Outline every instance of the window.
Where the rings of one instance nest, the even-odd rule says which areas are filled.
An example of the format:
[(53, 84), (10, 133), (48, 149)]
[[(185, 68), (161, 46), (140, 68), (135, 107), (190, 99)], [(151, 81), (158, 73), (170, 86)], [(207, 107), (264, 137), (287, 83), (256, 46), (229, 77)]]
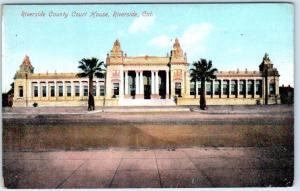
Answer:
[(100, 85), (100, 96), (104, 96), (105, 94), (105, 89), (104, 85)]
[(69, 84), (67, 87), (67, 96), (70, 97), (71, 95), (71, 86)]
[(51, 97), (55, 97), (55, 86), (50, 86), (50, 95)]
[(190, 95), (195, 95), (195, 81), (194, 83), (190, 83)]
[(23, 97), (23, 86), (19, 86), (18, 88), (19, 90), (19, 97)]
[(236, 80), (232, 80), (231, 83), (231, 95), (236, 95), (237, 91), (237, 81)]
[(249, 95), (253, 95), (254, 88), (253, 84), (254, 86), (253, 81), (254, 80), (248, 80), (247, 85), (247, 94)]
[(215, 94), (213, 95), (220, 95), (221, 91), (220, 93), (220, 81), (215, 81), (214, 88), (215, 93), (214, 91)]
[(93, 85), (93, 96), (96, 96), (96, 85)]
[(80, 86), (76, 85), (75, 88), (75, 96), (80, 96)]
[(261, 97), (262, 87), (262, 81), (261, 80), (257, 80), (256, 83), (256, 95), (260, 95)]
[(59, 86), (59, 97), (62, 97), (63, 95), (63, 86)]
[(42, 86), (42, 96), (45, 97), (47, 96), (46, 93), (47, 95), (46, 90), (46, 86)]
[(228, 95), (229, 89), (229, 82), (230, 81), (227, 80), (223, 81), (223, 85), (222, 83), (223, 87), (223, 93), (224, 95)]
[(181, 97), (181, 83), (175, 83), (175, 94), (179, 96), (177, 97)]
[(119, 95), (119, 83), (113, 83), (113, 95), (114, 97), (118, 95)]
[(34, 86), (34, 97), (38, 97), (38, 86)]
[(246, 81), (242, 80), (240, 81), (239, 82), (239, 94), (241, 95), (245, 95), (245, 82)]
[(128, 81), (130, 85), (129, 88), (130, 95), (133, 96), (136, 94), (135, 89), (135, 81), (136, 83), (135, 78), (134, 76), (129, 76), (129, 77)]
[(274, 83), (270, 83), (269, 86), (269, 94), (271, 95), (275, 95), (275, 84)]
[(206, 95), (212, 95), (212, 82), (211, 81), (207, 81), (206, 84)]
[(84, 96), (88, 96), (88, 87), (89, 86), (85, 85), (84, 84), (83, 89)]

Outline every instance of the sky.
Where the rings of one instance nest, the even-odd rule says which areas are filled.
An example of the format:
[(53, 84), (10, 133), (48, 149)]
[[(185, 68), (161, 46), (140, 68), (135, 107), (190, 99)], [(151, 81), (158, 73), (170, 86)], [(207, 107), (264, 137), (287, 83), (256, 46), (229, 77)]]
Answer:
[[(239, 3), (235, 4), (126, 4), (112, 5), (108, 4), (100, 5), (93, 4), (85, 5), (5, 5), (3, 9), (2, 36), (2, 91), (8, 91), (13, 80), (14, 75), (22, 62), (25, 55), (29, 55), (35, 73), (55, 72), (78, 72), (78, 62), (83, 58), (96, 57), (105, 62), (106, 53), (109, 53), (115, 40), (119, 39), (123, 50), (129, 56), (139, 56), (143, 55), (164, 56), (169, 53), (176, 37), (178, 38), (183, 50), (187, 55), (188, 62), (191, 63), (202, 58), (212, 60), (213, 66), (222, 71), (235, 70), (257, 70), (265, 53), (269, 54), (270, 58), (280, 74), (280, 84), (294, 86), (294, 11), (292, 4), (282, 3), (263, 3), (255, 4)], [(97, 17), (92, 15), (97, 11)]]

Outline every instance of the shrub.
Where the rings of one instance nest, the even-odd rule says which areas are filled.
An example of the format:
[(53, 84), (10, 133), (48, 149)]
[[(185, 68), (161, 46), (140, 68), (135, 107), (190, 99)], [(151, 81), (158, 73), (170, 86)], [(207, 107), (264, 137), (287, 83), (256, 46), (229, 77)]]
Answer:
[(35, 102), (34, 104), (33, 102), (33, 107), (37, 107), (38, 105), (39, 104)]
[(259, 99), (257, 99), (256, 102), (257, 105), (261, 105), (261, 100)]

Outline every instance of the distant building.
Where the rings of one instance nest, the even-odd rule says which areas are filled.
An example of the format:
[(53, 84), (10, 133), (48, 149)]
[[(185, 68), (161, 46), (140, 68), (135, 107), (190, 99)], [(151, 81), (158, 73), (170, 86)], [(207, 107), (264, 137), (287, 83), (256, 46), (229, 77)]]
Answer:
[[(105, 79), (94, 78), (94, 86), (93, 93), (95, 97), (95, 104), (99, 106), (136, 105), (175, 105), (174, 98), (176, 95), (178, 105), (198, 105), (200, 92), (201, 82), (197, 82), (195, 90), (194, 82), (190, 82), (189, 69), (189, 64), (187, 61), (187, 55), (183, 51), (177, 38), (171, 52), (165, 56), (137, 56), (133, 57), (123, 53), (120, 42), (116, 40), (110, 53), (106, 57), (107, 71)], [(27, 106), (31, 107), (34, 102), (41, 106), (80, 106), (87, 105), (88, 87), (88, 79), (80, 78), (76, 77), (76, 73), (34, 73), (34, 69), (30, 62), (29, 57), (25, 56), (24, 60), (15, 76), (15, 88), (14, 107)], [(279, 74), (276, 68), (275, 69), (267, 53), (259, 67), (259, 71), (220, 71), (216, 73), (217, 79), (205, 82), (205, 89), (207, 100), (207, 104), (216, 105), (224, 105), (251, 104), (264, 103), (269, 104), (280, 103), (279, 90), (278, 86), (279, 82)]]
[(10, 94), (6, 93), (2, 93), (2, 107), (11, 107), (13, 103), (13, 96)]
[(293, 104), (294, 102), (294, 88), (290, 86), (290, 85), (286, 87), (283, 84), (280, 88), (279, 86), (279, 89), (281, 101), (282, 104)]

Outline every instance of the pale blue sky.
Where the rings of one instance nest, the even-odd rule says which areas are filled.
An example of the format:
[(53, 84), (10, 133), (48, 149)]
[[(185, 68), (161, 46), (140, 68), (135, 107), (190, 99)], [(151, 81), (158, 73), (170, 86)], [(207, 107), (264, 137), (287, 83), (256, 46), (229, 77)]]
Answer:
[[(149, 55), (163, 56), (170, 52), (174, 38), (178, 37), (183, 49), (186, 53), (190, 63), (200, 58), (212, 59), (214, 66), (220, 70), (233, 70), (240, 69), (257, 70), (265, 52), (269, 53), (271, 59), (281, 74), (280, 84), (294, 84), (294, 64), (293, 33), (294, 29), (293, 8), (292, 4), (246, 4), (180, 4), (100, 5), (16, 5), (5, 6), (3, 10), (3, 21), (2, 90), (7, 91), (15, 73), (22, 61), (25, 54), (29, 55), (36, 72), (77, 72), (78, 61), (87, 57), (97, 57), (104, 61), (107, 53), (111, 50), (113, 43), (117, 37), (120, 41), (123, 50), (128, 56)], [(113, 18), (114, 11), (123, 12), (135, 12), (140, 15), (143, 11), (152, 12), (152, 16), (128, 17)], [(43, 17), (22, 17), (22, 11), (29, 12), (43, 12), (47, 15)], [(110, 13), (110, 18), (99, 17), (95, 18), (88, 17), (93, 11)], [(59, 17), (49, 17), (50, 11), (57, 12), (65, 12), (69, 14), (67, 18)], [(72, 11), (87, 12), (87, 17), (71, 17)]]

